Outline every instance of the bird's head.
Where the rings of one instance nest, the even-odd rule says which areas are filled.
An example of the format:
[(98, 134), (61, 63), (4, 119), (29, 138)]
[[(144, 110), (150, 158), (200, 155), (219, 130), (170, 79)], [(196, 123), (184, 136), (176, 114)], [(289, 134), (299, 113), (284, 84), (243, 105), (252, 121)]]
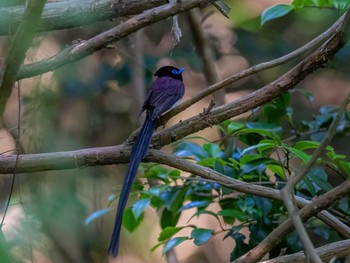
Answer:
[(184, 68), (181, 68), (179, 69), (175, 67), (171, 66), (165, 66), (160, 68), (155, 72), (154, 76), (163, 77), (169, 77), (183, 81), (182, 73), (184, 70)]

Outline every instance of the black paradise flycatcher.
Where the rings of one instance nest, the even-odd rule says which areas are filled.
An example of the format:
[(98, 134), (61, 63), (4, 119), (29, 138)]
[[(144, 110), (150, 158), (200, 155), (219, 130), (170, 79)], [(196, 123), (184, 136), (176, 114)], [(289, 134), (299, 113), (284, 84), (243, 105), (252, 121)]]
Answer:
[(146, 118), (132, 148), (128, 169), (125, 177), (118, 204), (114, 228), (109, 246), (109, 253), (113, 255), (113, 257), (117, 257), (119, 251), (120, 235), (123, 215), (131, 189), (133, 183), (136, 177), (139, 165), (146, 154), (154, 131), (157, 119), (164, 113), (176, 105), (180, 101), (184, 94), (185, 89), (182, 76), (183, 68), (179, 69), (171, 66), (165, 66), (157, 70), (154, 75), (158, 77), (151, 85), (151, 90), (147, 98), (142, 107), (141, 113), (146, 110)]

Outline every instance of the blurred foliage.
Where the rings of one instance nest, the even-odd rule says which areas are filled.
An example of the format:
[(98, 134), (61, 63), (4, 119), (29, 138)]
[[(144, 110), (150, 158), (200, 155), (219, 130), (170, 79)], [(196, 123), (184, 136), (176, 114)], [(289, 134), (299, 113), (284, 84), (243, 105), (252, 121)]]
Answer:
[[(164, 253), (188, 240), (199, 246), (205, 244), (215, 235), (222, 232), (226, 233), (224, 239), (229, 238), (235, 240), (236, 244), (232, 250), (230, 261), (242, 255), (254, 247), (286, 219), (287, 213), (282, 201), (274, 200), (240, 193), (194, 175), (184, 178), (179, 171), (152, 164), (142, 164), (143, 178), (156, 180), (160, 183), (151, 187), (140, 180), (135, 183), (133, 192), (138, 193), (138, 200), (127, 211), (122, 224), (131, 232), (141, 224), (144, 211), (150, 206), (159, 211), (161, 218), (160, 222), (162, 230), (159, 235), (158, 241), (153, 250), (162, 245)], [(301, 120), (302, 125), (297, 129), (295, 125), (296, 120), (290, 102), (295, 90), (268, 103), (248, 119), (241, 122), (225, 121), (219, 127), (224, 135), (223, 139), (219, 142), (200, 145), (184, 140), (177, 144), (173, 151), (176, 156), (193, 159), (196, 163), (212, 169), (229, 177), (254, 184), (259, 184), (276, 189), (281, 189), (292, 174), (298, 172), (301, 166), (310, 160), (313, 149), (319, 147), (319, 142), (324, 136), (339, 108), (334, 105), (323, 106), (310, 120)], [(295, 195), (310, 200), (331, 190), (333, 186), (329, 181), (329, 176), (337, 176), (341, 181), (350, 178), (350, 164), (345, 155), (339, 154), (329, 145), (322, 156), (295, 189)], [(314, 218), (306, 222), (307, 231), (317, 236), (318, 244), (328, 244), (343, 238), (318, 219)], [(220, 230), (203, 228), (193, 224), (177, 225), (182, 212), (190, 208), (193, 213), (191, 218), (209, 215), (216, 219)], [(299, 251), (303, 248), (295, 232), (291, 232), (270, 254), (270, 258), (278, 256), (284, 248), (287, 254)], [(350, 200), (345, 197), (333, 205), (332, 209), (346, 223), (350, 226)], [(350, 130), (350, 110), (343, 114), (337, 129), (337, 136), (346, 136)], [(222, 208), (217, 212), (210, 211), (209, 206), (214, 203)], [(181, 229), (192, 228), (191, 234), (187, 236), (181, 235)], [(307, 100), (313, 101), (310, 93), (302, 92)], [(249, 228), (249, 237), (239, 231)]]

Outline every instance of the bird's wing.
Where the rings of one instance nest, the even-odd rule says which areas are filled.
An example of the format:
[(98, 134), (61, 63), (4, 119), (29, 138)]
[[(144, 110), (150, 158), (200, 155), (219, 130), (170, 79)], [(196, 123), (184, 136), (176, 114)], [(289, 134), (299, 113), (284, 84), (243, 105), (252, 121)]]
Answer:
[(182, 81), (168, 77), (163, 77), (154, 81), (148, 101), (148, 105), (154, 107), (154, 110), (152, 115), (152, 119), (154, 120), (164, 113), (170, 109), (181, 99), (184, 94), (184, 85)]

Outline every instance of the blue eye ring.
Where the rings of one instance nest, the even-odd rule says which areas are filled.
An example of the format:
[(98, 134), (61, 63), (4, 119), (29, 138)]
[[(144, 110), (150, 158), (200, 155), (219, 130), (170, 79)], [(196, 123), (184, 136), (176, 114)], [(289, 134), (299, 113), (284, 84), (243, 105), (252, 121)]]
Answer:
[(180, 74), (186, 70), (184, 68), (180, 68), (179, 70), (174, 69), (173, 68), (172, 73), (177, 75)]

